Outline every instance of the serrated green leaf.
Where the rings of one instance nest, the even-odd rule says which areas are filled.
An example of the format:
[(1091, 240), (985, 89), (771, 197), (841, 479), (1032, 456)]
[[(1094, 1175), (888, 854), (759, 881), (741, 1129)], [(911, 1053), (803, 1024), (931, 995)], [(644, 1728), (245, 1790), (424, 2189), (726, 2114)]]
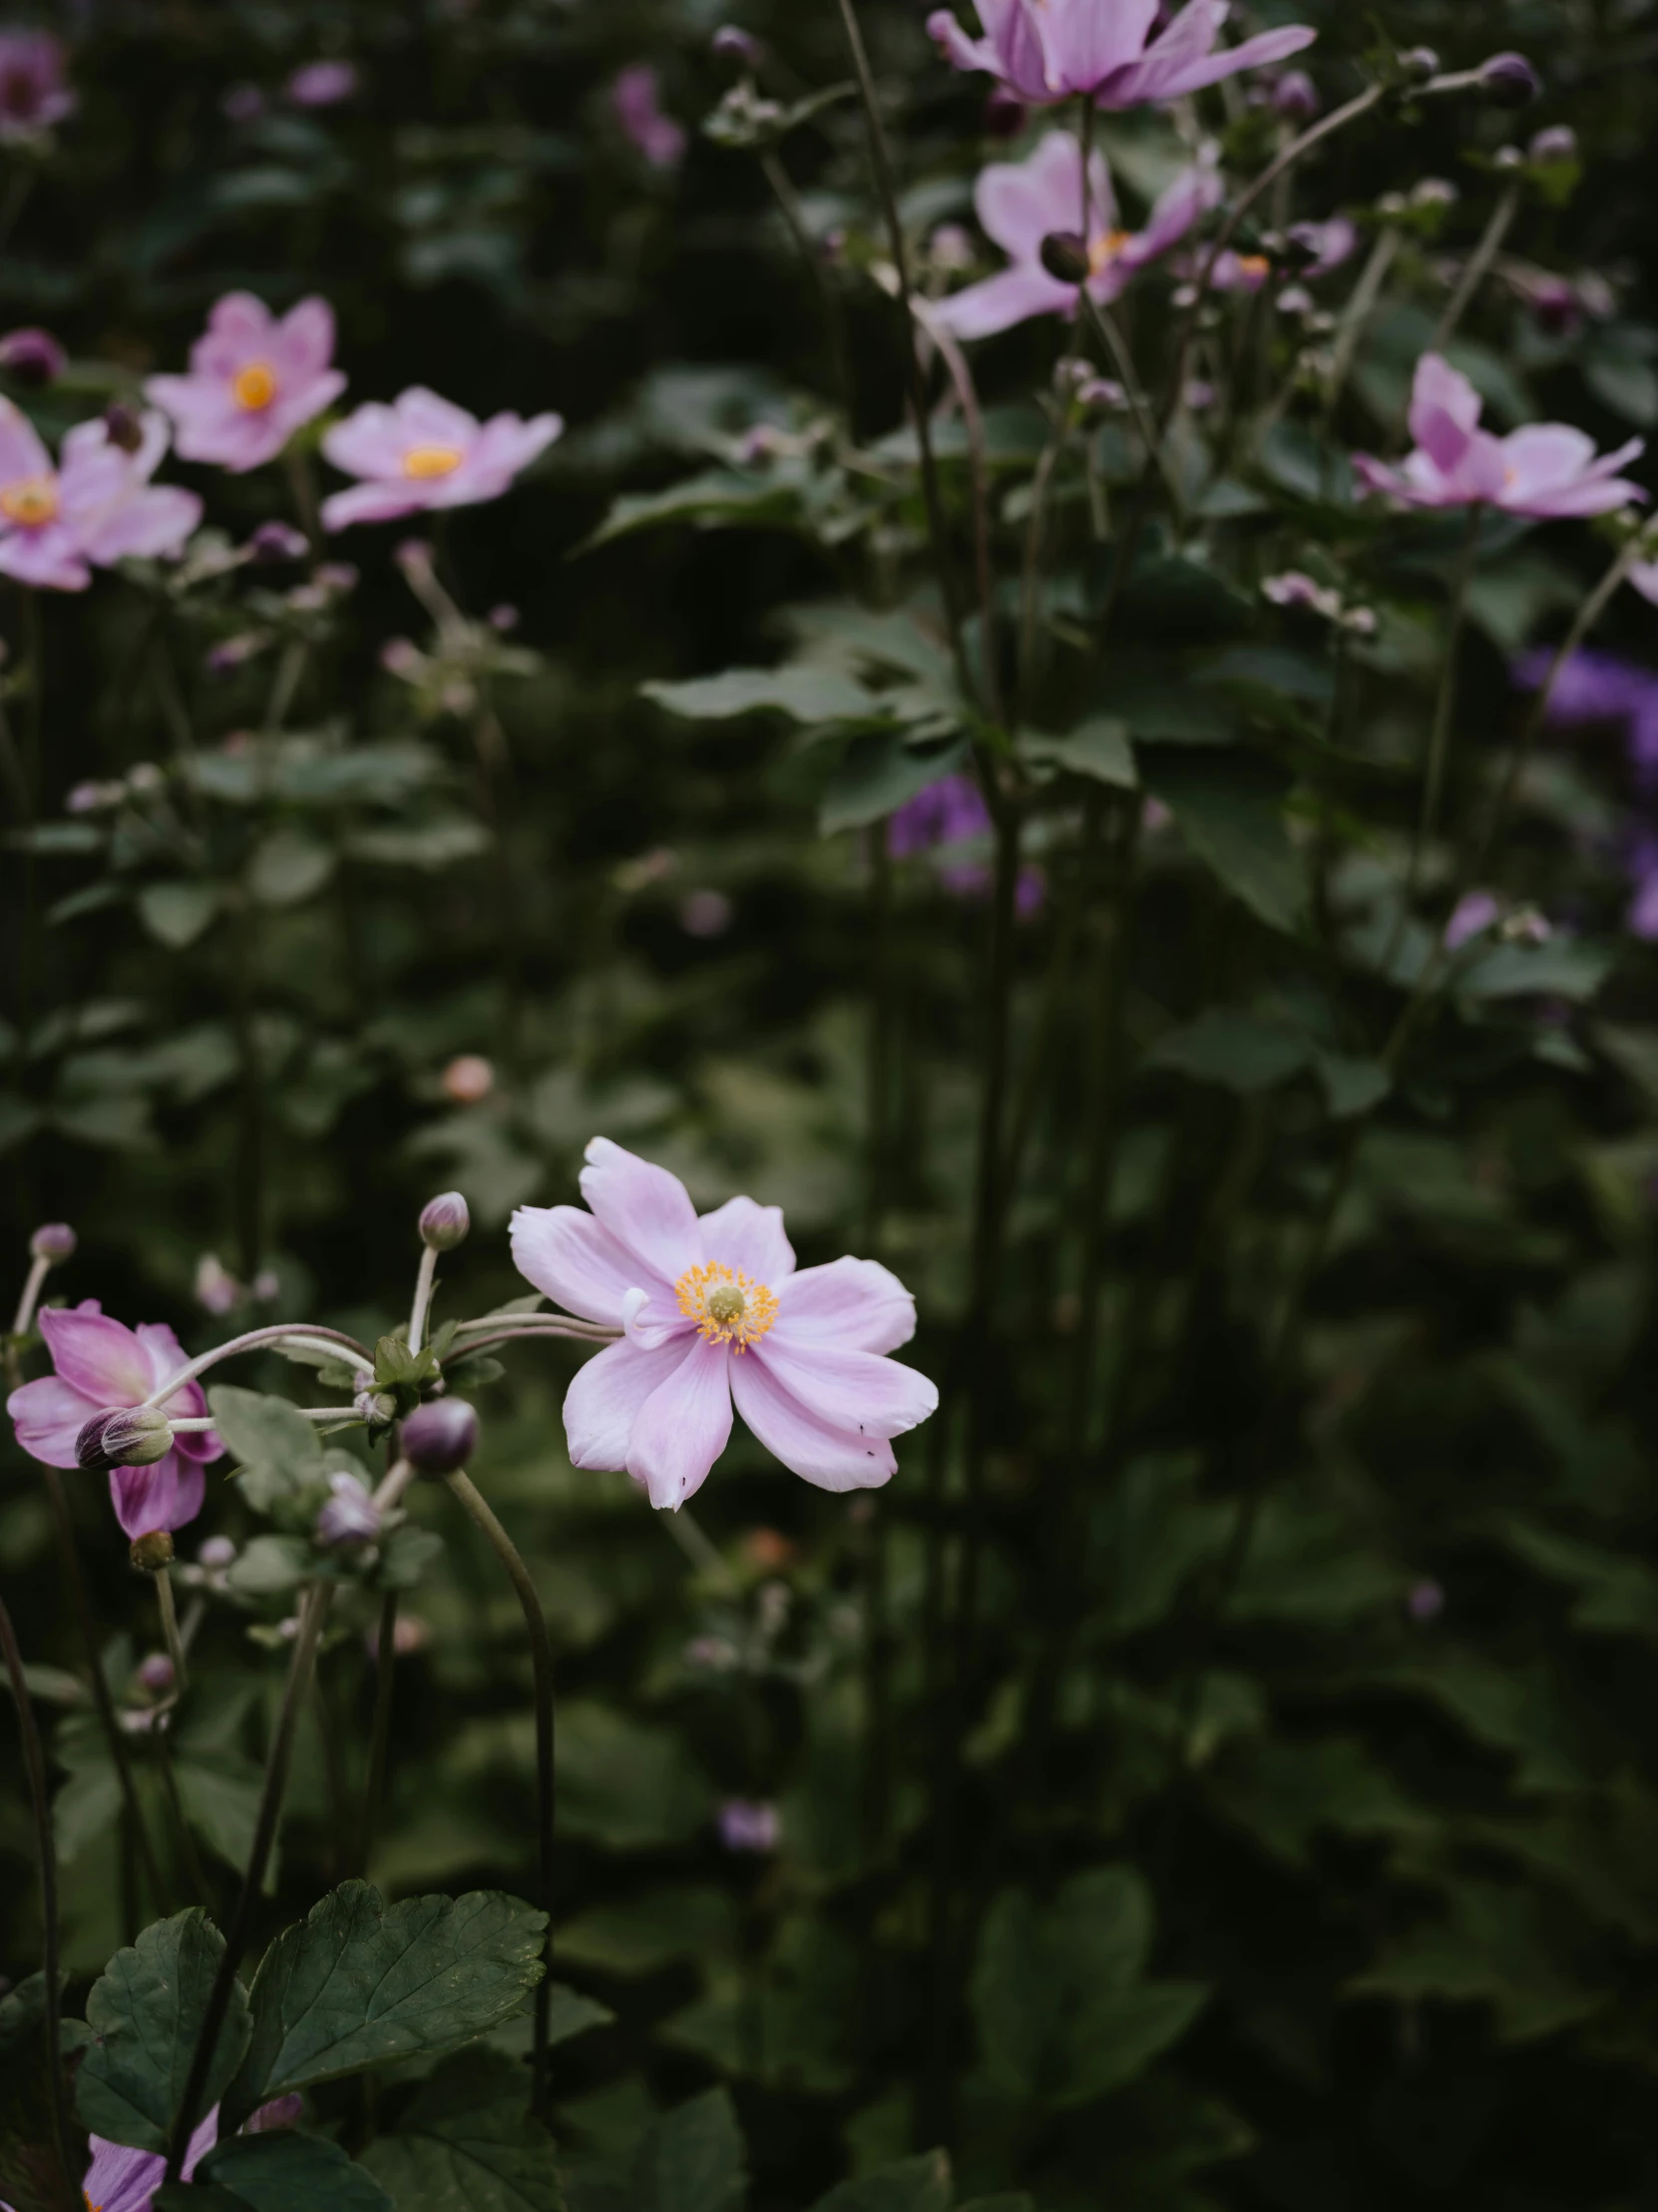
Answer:
[(811, 2212), (948, 2212), (952, 2194), (952, 2179), (949, 2158), (943, 2150), (934, 2150), (842, 2182), (818, 2200)]
[(1135, 789), (1139, 780), (1126, 723), (1113, 717), (1102, 715), (1091, 717), (1060, 737), (1032, 732), (1020, 741), (1019, 752), (1038, 764), (1056, 767), (1114, 788)]
[(388, 2191), (399, 2212), (562, 2212), (563, 2202), (553, 2137), (526, 2112), (526, 2071), (521, 2064), (496, 2052), (466, 2051), (445, 2064), (420, 2089), (393, 2129), (368, 2147), (363, 2162)]
[[(86, 2016), (98, 2039), (87, 2052), (77, 2079), (77, 2108), (88, 2129), (115, 2142), (150, 2151), (166, 2149), (177, 2115), (206, 2011), (210, 1987), (224, 1951), (224, 1939), (198, 1908), (146, 1929), (134, 1947), (118, 1952), (90, 1994)], [(203, 2110), (217, 2102), (247, 2049), (250, 2027), (247, 1995), (237, 1981), (203, 2091)]]
[(268, 1513), (282, 1500), (322, 1478), (324, 1450), (313, 1425), (288, 1401), (227, 1385), (216, 1385), (208, 1390), (208, 1404), (218, 1433), (241, 1469), (239, 1486), (256, 1511)]
[(515, 2012), (542, 1976), (544, 1914), (499, 1893), (413, 1899), (388, 1910), (378, 1890), (352, 1881), (321, 1900), (305, 1920), (279, 1936), (260, 1965), (251, 1991), (252, 2030), (244, 2061), (224, 2104), (232, 2124), (264, 2101), (386, 2061), (444, 2050), (484, 2032)]

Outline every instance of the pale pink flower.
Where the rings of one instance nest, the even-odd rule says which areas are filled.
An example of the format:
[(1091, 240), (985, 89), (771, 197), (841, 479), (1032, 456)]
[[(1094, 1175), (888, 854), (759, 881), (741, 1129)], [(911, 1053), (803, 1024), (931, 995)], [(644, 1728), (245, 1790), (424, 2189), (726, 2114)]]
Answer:
[(14, 29), (0, 32), (0, 144), (35, 138), (72, 113), (78, 102), (66, 83), (64, 47), (56, 37), (44, 30)]
[(331, 429), (323, 441), (323, 452), (336, 469), (365, 481), (327, 498), (321, 510), (324, 527), (333, 532), (359, 522), (390, 520), (420, 511), (489, 502), (505, 494), (516, 476), (563, 432), (562, 417), (548, 412), (523, 421), (516, 413), (500, 413), (483, 424), (465, 410), (422, 387), (412, 387), (391, 404), (368, 403)]
[[(140, 1406), (189, 1364), (173, 1330), (165, 1324), (142, 1324), (134, 1331), (104, 1313), (95, 1299), (72, 1309), (43, 1308), (38, 1322), (56, 1372), (13, 1390), (6, 1405), (22, 1449), (45, 1465), (68, 1469), (78, 1467), (77, 1440), (83, 1426), (99, 1412)], [(113, 1469), (109, 1481), (117, 1519), (129, 1538), (185, 1527), (201, 1512), (205, 1491), (204, 1466), (221, 1456), (223, 1448), (213, 1430), (178, 1434), (172, 1451), (154, 1465)], [(162, 1411), (170, 1418), (200, 1418), (208, 1412), (202, 1388), (192, 1381), (163, 1402)]]
[(1637, 437), (1608, 455), (1597, 456), (1591, 439), (1577, 428), (1561, 424), (1528, 425), (1502, 438), (1478, 428), (1482, 402), (1470, 382), (1438, 354), (1428, 353), (1418, 362), (1408, 423), (1417, 446), (1397, 470), (1366, 454), (1355, 454), (1354, 467), (1367, 488), (1392, 495), (1411, 506), (1434, 509), (1482, 505), (1532, 519), (1592, 517), (1618, 509), (1647, 495), (1615, 472), (1644, 451), (1644, 441)]
[[(1084, 234), (1081, 150), (1075, 136), (1057, 129), (1046, 134), (1024, 163), (991, 164), (979, 178), (974, 201), (983, 229), (1010, 256), (1009, 268), (940, 302), (930, 310), (933, 318), (959, 337), (971, 339), (996, 333), (1037, 314), (1075, 312), (1077, 287), (1050, 274), (1041, 261), (1041, 241), (1052, 232)], [(1085, 286), (1094, 301), (1105, 305), (1119, 296), (1134, 275), (1188, 232), (1221, 198), (1222, 188), (1211, 159), (1204, 159), (1178, 177), (1153, 206), (1143, 232), (1118, 227), (1106, 162), (1096, 153), (1088, 171), (1086, 242), (1090, 272)]]
[(345, 388), (346, 377), (331, 366), (336, 334), (333, 313), (325, 299), (307, 297), (278, 319), (255, 295), (237, 291), (219, 298), (209, 314), (207, 329), (192, 348), (190, 374), (153, 376), (146, 384), (147, 397), (170, 413), (177, 427), (177, 450), (183, 459), (219, 465), (242, 474), (277, 457), (294, 433), (327, 408)]
[(1498, 900), (1488, 891), (1476, 889), (1464, 893), (1457, 903), (1446, 925), (1443, 936), (1444, 948), (1448, 951), (1455, 951), (1490, 929), (1500, 918), (1501, 910)]
[(131, 453), (111, 440), (103, 418), (76, 425), (65, 437), (58, 467), (28, 419), (9, 401), (0, 398), (0, 571), (20, 582), (51, 590), (80, 591), (89, 585), (92, 566), (109, 566), (126, 557), (166, 558), (178, 554), (201, 520), (202, 504), (195, 494), (176, 487), (153, 487), (150, 480), (168, 447), (168, 425), (160, 414), (148, 413), (141, 419), (139, 447)]
[(358, 88), (358, 71), (352, 63), (341, 60), (318, 60), (300, 66), (290, 76), (284, 89), (291, 104), (304, 108), (318, 109), (336, 105), (352, 97)]
[(649, 166), (662, 170), (676, 169), (683, 161), (688, 141), (684, 128), (661, 108), (658, 72), (648, 63), (638, 63), (622, 71), (612, 89), (612, 106), (623, 133)]
[(798, 1272), (779, 1209), (739, 1196), (700, 1218), (678, 1178), (600, 1136), (590, 1144), (580, 1186), (591, 1210), (520, 1207), (511, 1225), (515, 1263), (527, 1279), (571, 1313), (626, 1332), (580, 1370), (566, 1398), (565, 1420), (572, 1464), (585, 1469), (628, 1472), (658, 1508), (678, 1508), (699, 1489), (730, 1438), (732, 1402), (758, 1441), (793, 1473), (835, 1493), (880, 1486), (897, 1471), (891, 1443), (935, 1412), (939, 1394), (928, 1378), (886, 1357), (915, 1333), (914, 1299), (879, 1263), (849, 1257)]
[(1084, 95), (1110, 111), (1173, 100), (1245, 70), (1276, 63), (1309, 46), (1317, 35), (1311, 27), (1291, 26), (1261, 34), (1233, 48), (1215, 46), (1229, 11), (1228, 0), (1193, 0), (1154, 38), (1161, 0), (976, 0), (984, 36), (972, 39), (949, 10), (934, 11), (926, 27), (958, 70), (989, 72), (1025, 103), (1042, 107)]

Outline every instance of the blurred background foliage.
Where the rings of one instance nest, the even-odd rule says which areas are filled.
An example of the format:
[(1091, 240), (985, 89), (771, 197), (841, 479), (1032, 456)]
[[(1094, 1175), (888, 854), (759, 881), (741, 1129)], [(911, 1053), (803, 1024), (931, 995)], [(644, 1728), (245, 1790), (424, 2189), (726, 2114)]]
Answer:
[[(1658, 2201), (1658, 1785), (1651, 1188), (1658, 1161), (1653, 952), (1623, 925), (1642, 798), (1615, 714), (1551, 747), (1529, 781), (1506, 881), (1576, 933), (1540, 949), (1494, 948), (1363, 1138), (1312, 1303), (1292, 1413), (1275, 1402), (1269, 1322), (1364, 1089), (1315, 949), (1273, 928), (1283, 866), (1334, 834), (1336, 898), (1362, 916), (1428, 713), (1454, 541), (1430, 526), (1360, 548), (1378, 639), (1350, 656), (1347, 758), (1317, 758), (1334, 682), (1328, 651), (1236, 583), (1355, 534), (1313, 451), (1289, 436), (1262, 450), (1241, 567), (1144, 579), (1131, 658), (1106, 665), (1095, 704), (1149, 744), (1141, 773), (1185, 832), (1149, 836), (1121, 1019), (1128, 1059), (1110, 1199), (1099, 1449), (1065, 1449), (1088, 1004), (1062, 946), (1072, 819), (1053, 817), (1046, 898), (1020, 928), (1016, 1031), (1031, 1035), (1056, 972), (1061, 1040), (1002, 1258), (982, 1533), (972, 1538), (946, 1428), (910, 1440), (894, 1487), (848, 1505), (790, 1482), (741, 1436), (695, 1508), (706, 1542), (564, 1458), (559, 1356), (519, 1351), (485, 1393), (479, 1479), (531, 1556), (561, 1650), (560, 1976), (604, 2009), (559, 2050), (561, 2143), (576, 2212), (638, 2201), (633, 2149), (654, 2112), (731, 2085), (760, 2207), (947, 2143), (960, 2192), (1133, 2212), (1486, 2206), (1511, 2212), (1621, 2212)], [(59, 12), (82, 105), (49, 155), (7, 157), (0, 319), (57, 331), (73, 365), (29, 410), (55, 428), (182, 356), (221, 291), (332, 300), (353, 400), (424, 382), (476, 410), (558, 408), (571, 427), (511, 499), (449, 519), (439, 572), (467, 615), (437, 632), (383, 531), (345, 543), (358, 578), (124, 583), (44, 607), (40, 829), (14, 835), (1, 890), (16, 957), (0, 1132), (6, 1250), (61, 1216), (82, 1240), (52, 1289), (207, 1344), (252, 1318), (308, 1315), (376, 1337), (406, 1308), (419, 1202), (449, 1182), (467, 1192), (476, 1233), (445, 1265), (441, 1317), (515, 1295), (502, 1228), (513, 1204), (564, 1200), (596, 1129), (669, 1163), (706, 1205), (739, 1188), (784, 1207), (802, 1262), (876, 1250), (919, 1295), (918, 1362), (942, 1376), (964, 1289), (986, 909), (913, 857), (874, 901), (859, 766), (779, 715), (689, 720), (639, 692), (803, 650), (780, 611), (847, 591), (835, 515), (896, 578), (919, 532), (913, 484), (820, 467), (808, 435), (833, 390), (818, 298), (752, 155), (697, 133), (731, 79), (708, 49), (724, 0), (89, 0)], [(1454, 351), (1499, 421), (1563, 416), (1609, 442), (1658, 422), (1651, 256), (1658, 15), (1645, 0), (1387, 0), (1387, 33), (1460, 65), (1523, 47), (1586, 154), (1574, 195), (1526, 202), (1510, 251), (1609, 286), (1608, 310), (1550, 330), (1515, 284), (1487, 286)], [(415, 1510), (449, 1548), (407, 1602), (387, 1809), (372, 1871), (388, 1892), (531, 1885), (533, 1752), (519, 1616), (488, 1555), (435, 1489)], [(1446, 177), (1460, 194), (1364, 335), (1340, 426), (1383, 451), (1437, 307), (1435, 253), (1466, 253), (1491, 209), (1507, 118), (1455, 105), (1342, 141), (1301, 187), (1310, 216)], [(783, 154), (846, 320), (859, 439), (902, 460), (898, 337), (879, 287), (859, 116), (843, 99), (790, 135)], [(1460, 713), (1469, 789), (1517, 718), (1512, 656), (1558, 633), (1595, 571), (1582, 535), (1498, 534), (1474, 601)], [(986, 138), (983, 85), (939, 68), (912, 0), (869, 0), (917, 237), (965, 217)], [(72, 1684), (50, 1674), (70, 1964), (87, 1977), (153, 1912)], [(236, 1613), (213, 1613), (211, 1667), (176, 1749), (187, 1812), (221, 1895), (245, 1847), (269, 1661)], [(337, 1873), (373, 1688), (364, 1615), (338, 1629), (301, 1743), (272, 1927)], [(0, 1557), (30, 1658), (65, 1671), (76, 1659), (31, 1470), (6, 1447)], [(999, 469), (1035, 460), (1053, 331), (1034, 324), (980, 359)], [(744, 0), (783, 99), (845, 79), (834, 8)], [(26, 1812), (10, 1730), (0, 1731), (0, 1965), (35, 1962)], [(644, 59), (689, 135), (682, 163), (653, 167), (620, 128), (615, 79)], [(78, 1496), (100, 1617), (151, 1633), (122, 1544), (89, 1485)], [(183, 471), (234, 540), (280, 509), (280, 481)], [(1347, 90), (1369, 21), (1318, 1), (1320, 87)], [(1151, 190), (1167, 149), (1132, 123), (1107, 138), (1131, 194)], [(306, 109), (282, 87), (319, 57), (355, 66), (349, 98)], [(1194, 795), (1190, 717), (1207, 713), (1244, 747)], [(1266, 1499), (1223, 1616), (1207, 1606), (1253, 1485)], [(1248, 832), (1298, 775), (1309, 798), (1294, 843)], [(1168, 672), (1191, 635), (1233, 653), (1201, 688)], [(1605, 641), (1639, 663), (1653, 618), (1626, 594)], [(866, 1146), (873, 1048), (889, 1137), (873, 1192)], [(246, 1534), (220, 1485), (197, 1534)], [(22, 957), (29, 872), (47, 925)]]

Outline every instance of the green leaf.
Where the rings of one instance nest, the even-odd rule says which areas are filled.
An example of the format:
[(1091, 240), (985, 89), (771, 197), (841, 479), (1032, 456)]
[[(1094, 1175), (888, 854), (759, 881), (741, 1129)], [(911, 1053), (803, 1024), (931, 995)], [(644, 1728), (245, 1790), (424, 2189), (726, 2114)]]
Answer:
[(952, 2179), (948, 2155), (942, 2150), (934, 2150), (842, 2182), (817, 2201), (811, 2212), (948, 2212), (952, 2193)]
[(247, 884), (253, 898), (263, 905), (279, 908), (299, 904), (323, 887), (335, 870), (337, 856), (332, 848), (297, 828), (278, 828), (259, 843), (247, 868)]
[(715, 2088), (660, 2116), (645, 2133), (633, 2169), (630, 2212), (741, 2212), (747, 2193), (745, 2150), (730, 2097), (723, 2088)]
[(789, 526), (799, 507), (798, 491), (769, 477), (752, 477), (724, 471), (708, 471), (654, 494), (627, 494), (616, 498), (605, 521), (578, 550), (587, 551), (637, 531), (677, 523), (689, 523), (702, 528), (766, 525)]
[(885, 710), (879, 697), (844, 672), (808, 664), (789, 664), (775, 669), (733, 668), (714, 676), (678, 682), (645, 682), (640, 692), (672, 713), (688, 719), (726, 720), (760, 710), (776, 712), (805, 725), (865, 720), (882, 716)]
[(316, 1560), (303, 1538), (265, 1533), (251, 1539), (225, 1574), (226, 1585), (246, 1596), (275, 1596), (298, 1586), (315, 1572)]
[(73, 2182), (63, 2173), (52, 2141), (44, 2032), (45, 1981), (37, 1974), (0, 1998), (0, 2181), (15, 2212), (63, 2212), (81, 2202), (78, 2175)]
[(622, 1850), (682, 1842), (691, 1836), (712, 1816), (712, 1790), (681, 1735), (643, 1724), (595, 1699), (574, 1699), (560, 1711), (557, 1750), (561, 1829)]
[[(229, 2137), (207, 2154), (198, 2170), (198, 2179), (224, 2191), (236, 2205), (251, 2207), (253, 2212), (391, 2212), (394, 2201), (369, 2170), (353, 2162), (338, 2144), (290, 2128)], [(197, 2190), (177, 2192), (182, 2212), (194, 2212)]]
[(1473, 961), (1455, 977), (1454, 990), (1463, 997), (1488, 999), (1540, 994), (1579, 1002), (1596, 995), (1615, 962), (1614, 951), (1596, 947), (1563, 936), (1533, 947), (1521, 944), (1499, 944)]
[(281, 1501), (322, 1478), (324, 1450), (313, 1426), (289, 1401), (227, 1385), (215, 1385), (208, 1390), (208, 1404), (218, 1433), (241, 1469), (239, 1487), (257, 1512), (268, 1513)]
[[(119, 1951), (91, 1991), (86, 2016), (98, 2039), (86, 2054), (77, 2081), (77, 2107), (87, 2129), (118, 2143), (156, 2152), (167, 2147), (206, 2012), (210, 1986), (224, 1951), (224, 1939), (198, 1908), (146, 1929), (133, 1948)], [(203, 2089), (203, 2110), (218, 2101), (248, 2046), (248, 1999), (236, 1981)]]
[(1307, 898), (1303, 861), (1291, 844), (1282, 817), (1282, 781), (1265, 763), (1237, 751), (1174, 755), (1161, 748), (1141, 759), (1142, 778), (1150, 792), (1171, 809), (1190, 849), (1213, 870), (1218, 879), (1267, 925), (1291, 934), (1299, 929)]
[(136, 906), (144, 926), (157, 941), (172, 950), (184, 950), (203, 935), (218, 912), (219, 894), (215, 886), (198, 881), (183, 880), (148, 884), (137, 895)]
[(654, 1891), (612, 1905), (596, 1905), (557, 1931), (555, 1944), (558, 1957), (622, 1976), (645, 1975), (717, 1948), (735, 1932), (735, 1908), (729, 1894), (712, 1886)]
[(932, 784), (959, 769), (966, 757), (965, 740), (923, 752), (909, 745), (897, 733), (865, 732), (851, 739), (831, 776), (819, 807), (819, 831), (825, 837), (846, 829), (865, 827), (889, 815)]
[(1139, 780), (1126, 724), (1113, 716), (1096, 715), (1060, 737), (1032, 732), (1020, 742), (1020, 753), (1039, 765), (1049, 765), (1116, 788), (1135, 789)]
[(564, 2212), (552, 2134), (526, 2112), (526, 2074), (523, 2065), (496, 2052), (467, 2050), (445, 2064), (419, 2090), (391, 2133), (383, 2135), (364, 2153), (364, 2163), (386, 2189), (400, 2212)]
[(177, 1786), (188, 1821), (217, 1855), (238, 1872), (244, 1869), (250, 1855), (263, 1783), (263, 1770), (253, 1761), (232, 1750), (216, 1749), (210, 1758), (190, 1757), (181, 1748), (175, 1760)]
[(1162, 1035), (1145, 1055), (1143, 1067), (1170, 1071), (1247, 1096), (1261, 1095), (1305, 1070), (1314, 1050), (1306, 1035), (1236, 1009), (1211, 1007), (1190, 1024)]
[(1315, 1054), (1315, 1068), (1333, 1118), (1344, 1119), (1368, 1112), (1387, 1097), (1392, 1087), (1392, 1075), (1382, 1063), (1366, 1059), (1341, 1056), (1321, 1051)]
[(446, 2050), (511, 2017), (541, 1978), (545, 1915), (497, 1892), (407, 1900), (388, 1911), (379, 1892), (362, 1882), (349, 1882), (320, 1901), (304, 1922), (286, 1930), (265, 1955), (251, 1989), (252, 2033), (244, 2061), (225, 2100), (227, 2124), (236, 2123), (263, 2101), (386, 2061)]

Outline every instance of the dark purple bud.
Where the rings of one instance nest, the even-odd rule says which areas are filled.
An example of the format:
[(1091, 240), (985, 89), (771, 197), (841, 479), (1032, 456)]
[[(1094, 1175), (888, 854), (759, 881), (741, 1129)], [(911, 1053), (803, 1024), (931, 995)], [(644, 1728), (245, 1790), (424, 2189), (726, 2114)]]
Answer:
[(419, 1230), (423, 1244), (435, 1251), (448, 1251), (459, 1245), (469, 1233), (470, 1217), (467, 1202), (461, 1193), (452, 1191), (440, 1195), (429, 1201), (420, 1215)]
[(145, 1657), (137, 1669), (137, 1680), (147, 1693), (156, 1698), (166, 1697), (174, 1688), (176, 1677), (173, 1660), (162, 1652)]
[(1043, 236), (1040, 244), (1039, 255), (1043, 268), (1058, 281), (1080, 286), (1091, 274), (1087, 242), (1078, 232), (1054, 231)]
[(1439, 53), (1424, 46), (1405, 50), (1398, 55), (1399, 67), (1408, 83), (1424, 85), (1440, 73), (1441, 63)]
[(1583, 303), (1575, 286), (1565, 277), (1543, 277), (1536, 282), (1529, 293), (1529, 304), (1534, 319), (1541, 330), (1550, 336), (1569, 336), (1579, 329), (1584, 318)]
[(37, 327), (23, 327), (0, 336), (0, 367), (19, 384), (31, 388), (43, 387), (55, 382), (67, 364), (64, 348), (50, 333)]
[(1272, 105), (1275, 113), (1285, 121), (1296, 124), (1310, 123), (1320, 112), (1321, 102), (1314, 80), (1304, 71), (1291, 70), (1280, 77), (1272, 89)]
[(307, 539), (298, 531), (281, 520), (269, 520), (258, 526), (248, 541), (248, 550), (256, 562), (272, 565), (302, 559), (308, 550)]
[(65, 1223), (47, 1223), (37, 1228), (30, 1239), (31, 1257), (54, 1265), (65, 1261), (75, 1253), (78, 1240), (74, 1229)]
[(111, 444), (128, 453), (136, 453), (142, 448), (144, 436), (143, 425), (139, 412), (127, 402), (115, 401), (106, 409), (103, 418), (106, 435)]
[(750, 33), (734, 25), (725, 25), (715, 30), (711, 42), (711, 51), (717, 59), (736, 62), (749, 69), (757, 66), (761, 53), (760, 44)]
[(313, 1530), (314, 1540), (321, 1546), (345, 1548), (374, 1544), (381, 1534), (382, 1516), (369, 1491), (359, 1478), (347, 1472), (338, 1472), (330, 1478), (330, 1496), (317, 1515)]
[(108, 1472), (118, 1468), (153, 1465), (164, 1459), (173, 1448), (173, 1432), (165, 1414), (157, 1406), (105, 1410), (93, 1416), (78, 1432), (76, 1448), (78, 1465), (89, 1472)]
[(1025, 125), (1027, 108), (1012, 91), (1003, 86), (996, 86), (987, 97), (984, 118), (985, 135), (994, 139), (1004, 140), (1016, 137)]
[(1487, 95), (1500, 106), (1517, 108), (1526, 105), (1539, 96), (1541, 85), (1537, 72), (1525, 57), (1515, 52), (1503, 52), (1490, 57), (1479, 67), (1478, 76)]
[(464, 1401), (446, 1397), (421, 1405), (407, 1419), (402, 1426), (402, 1448), (404, 1456), (421, 1474), (442, 1477), (464, 1468), (476, 1450), (480, 1427), (474, 1408)]
[(153, 1573), (164, 1572), (172, 1562), (175, 1554), (174, 1539), (170, 1531), (159, 1530), (146, 1533), (134, 1540), (130, 1548), (131, 1564), (138, 1570)]
[(1578, 143), (1575, 132), (1568, 126), (1560, 125), (1542, 129), (1534, 135), (1527, 149), (1529, 159), (1535, 164), (1544, 165), (1561, 163), (1574, 160), (1578, 153)]

